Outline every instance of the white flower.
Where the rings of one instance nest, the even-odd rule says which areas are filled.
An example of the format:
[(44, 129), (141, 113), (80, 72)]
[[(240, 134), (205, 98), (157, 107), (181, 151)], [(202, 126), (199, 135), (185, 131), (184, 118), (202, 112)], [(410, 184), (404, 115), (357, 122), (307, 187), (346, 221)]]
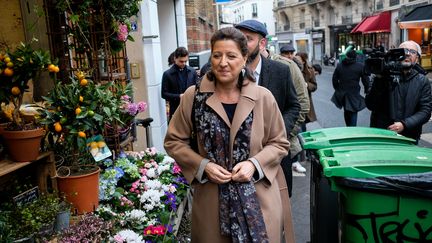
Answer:
[(163, 164), (159, 166), (157, 170), (157, 171), (159, 175), (163, 173), (165, 171), (171, 170), (170, 169), (170, 165), (168, 164)]
[(147, 176), (149, 178), (156, 178), (157, 176), (156, 170), (153, 168), (149, 168), (147, 171), (146, 177)]
[(132, 221), (145, 222), (147, 221), (146, 213), (144, 211), (136, 209), (126, 212), (126, 218), (127, 218)]
[(165, 155), (161, 163), (163, 164), (168, 163), (170, 164), (175, 162), (175, 160), (167, 155)]
[(162, 183), (160, 181), (156, 180), (148, 180), (145, 182), (145, 186), (149, 188), (150, 189), (158, 189), (162, 188)]
[[(124, 230), (122, 230), (115, 235), (114, 238), (116, 241), (117, 242), (137, 243), (144, 243), (142, 236), (141, 236), (133, 231), (128, 229)], [(121, 240), (123, 241), (118, 241)]]

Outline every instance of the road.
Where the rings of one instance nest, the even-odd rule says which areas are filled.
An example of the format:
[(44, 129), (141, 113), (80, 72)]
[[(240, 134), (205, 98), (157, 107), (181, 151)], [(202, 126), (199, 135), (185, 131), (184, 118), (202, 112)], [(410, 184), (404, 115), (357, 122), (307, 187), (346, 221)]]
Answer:
[[(310, 130), (322, 128), (345, 126), (343, 115), (343, 110), (338, 109), (330, 100), (334, 90), (332, 86), (331, 79), (334, 69), (334, 67), (329, 67), (323, 66), (322, 74), (317, 77), (318, 89), (313, 94), (314, 105), (318, 120), (307, 125), (307, 129)], [(293, 194), (291, 201), (295, 233), (297, 243), (305, 243), (310, 241), (310, 184), (310, 162), (302, 162), (302, 165), (307, 168), (307, 174), (300, 174), (294, 173), (293, 182)], [(432, 148), (432, 123), (430, 120), (423, 128), (423, 133), (419, 145)], [(370, 111), (365, 109), (358, 113), (358, 126), (369, 126)], [(364, 94), (362, 89), (362, 94)]]

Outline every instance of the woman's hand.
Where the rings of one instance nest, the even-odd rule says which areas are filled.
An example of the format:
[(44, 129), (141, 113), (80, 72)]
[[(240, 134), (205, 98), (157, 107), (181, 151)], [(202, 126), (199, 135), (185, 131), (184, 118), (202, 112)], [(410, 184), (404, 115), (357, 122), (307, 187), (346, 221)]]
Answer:
[(231, 173), (219, 165), (215, 163), (209, 162), (206, 166), (204, 170), (209, 180), (217, 184), (223, 184), (229, 182), (231, 179)]
[(254, 165), (251, 161), (243, 161), (235, 165), (232, 171), (232, 180), (238, 182), (247, 182), (251, 181), (251, 179), (256, 169)]

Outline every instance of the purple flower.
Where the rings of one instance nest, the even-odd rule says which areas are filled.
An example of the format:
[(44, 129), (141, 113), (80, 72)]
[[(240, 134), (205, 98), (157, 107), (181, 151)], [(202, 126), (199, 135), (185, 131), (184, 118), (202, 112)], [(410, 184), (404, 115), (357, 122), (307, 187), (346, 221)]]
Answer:
[(164, 202), (166, 205), (170, 206), (172, 211), (176, 211), (177, 207), (176, 206), (176, 197), (174, 193), (166, 192), (165, 191), (165, 196), (166, 194), (167, 198)]
[(124, 172), (121, 168), (117, 167), (115, 167), (116, 173), (117, 171), (116, 175), (116, 179), (120, 179), (122, 176), (123, 178)]
[(128, 102), (129, 102), (131, 98), (127, 95), (123, 95), (122, 97), (121, 95), (121, 100)]
[(126, 24), (124, 24), (120, 23), (118, 27), (117, 38), (120, 41), (126, 41), (128, 36), (128, 28)]
[(138, 106), (134, 103), (130, 103), (129, 105), (128, 103), (127, 109), (128, 113), (133, 116), (137, 114), (138, 110)]
[(123, 151), (121, 151), (118, 156), (120, 158), (127, 158), (127, 156), (125, 152)]

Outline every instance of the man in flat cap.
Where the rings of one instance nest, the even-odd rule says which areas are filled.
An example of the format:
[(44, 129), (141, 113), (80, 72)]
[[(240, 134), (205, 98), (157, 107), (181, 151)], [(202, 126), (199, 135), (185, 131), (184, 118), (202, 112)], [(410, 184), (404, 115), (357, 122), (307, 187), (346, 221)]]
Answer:
[[(266, 37), (268, 33), (266, 27), (261, 22), (254, 20), (246, 20), (234, 26), (239, 29), (246, 37), (248, 41), (248, 55), (247, 66), (252, 70), (258, 84), (270, 90), (274, 96), (281, 112), (285, 123), (286, 133), (290, 134), (298, 118), (300, 110), (300, 105), (298, 101), (296, 92), (291, 77), (290, 69), (285, 64), (269, 59), (263, 57), (259, 54), (266, 48)], [(291, 194), (292, 182), (292, 173), (289, 155), (282, 160), (281, 165), (285, 174), (288, 170), (291, 174), (291, 181), (287, 181), (289, 193), (289, 196)], [(293, 236), (284, 235), (287, 241), (293, 240)], [(281, 194), (282, 198), (285, 195)], [(286, 232), (290, 230), (287, 228)]]

